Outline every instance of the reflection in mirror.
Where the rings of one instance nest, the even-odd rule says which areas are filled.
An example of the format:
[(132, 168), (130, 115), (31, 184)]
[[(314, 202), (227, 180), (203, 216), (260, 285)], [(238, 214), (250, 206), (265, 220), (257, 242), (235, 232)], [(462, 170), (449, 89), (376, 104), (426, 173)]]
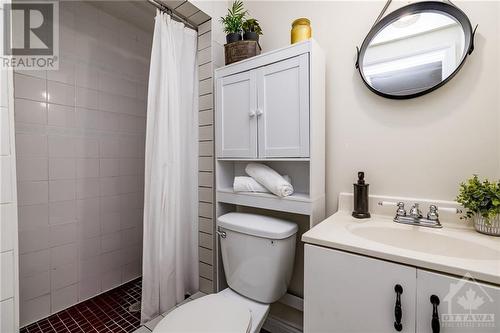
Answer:
[(465, 51), (465, 34), (459, 22), (453, 18), (441, 13), (426, 12), (403, 16), (387, 26), (376, 35), (367, 48), (363, 61), (363, 65), (365, 77), (371, 86), (382, 92), (393, 95), (403, 95), (416, 93), (430, 88), (438, 84), (449, 76), (459, 66)]
[(408, 98), (415, 97), (430, 91), (441, 85), (453, 76), (462, 65), (467, 55), (473, 48), (473, 33), (467, 16), (455, 6), (439, 2), (430, 1), (412, 4), (399, 9), (388, 15), (376, 24), (365, 39), (358, 55), (358, 64), (360, 73), (365, 83), (375, 92), (385, 97), (396, 98)]

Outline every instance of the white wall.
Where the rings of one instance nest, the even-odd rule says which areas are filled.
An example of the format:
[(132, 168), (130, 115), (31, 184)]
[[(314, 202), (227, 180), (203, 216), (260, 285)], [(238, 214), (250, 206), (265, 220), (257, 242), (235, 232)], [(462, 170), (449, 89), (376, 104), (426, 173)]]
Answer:
[[(380, 194), (453, 200), (456, 196), (458, 183), (475, 173), (494, 179), (500, 178), (500, 102), (499, 98), (500, 74), (500, 55), (499, 44), (500, 4), (496, 2), (465, 1), (456, 3), (469, 17), (473, 25), (479, 24), (476, 40), (476, 49), (463, 68), (454, 79), (435, 92), (415, 99), (400, 101), (385, 99), (372, 93), (365, 87), (354, 66), (355, 58), (355, 47), (360, 45), (384, 5), (385, 1), (332, 1), (328, 2), (284, 1), (273, 2), (245, 1), (250, 14), (261, 22), (264, 34), (260, 40), (264, 52), (289, 44), (291, 23), (297, 17), (309, 17), (312, 22), (313, 36), (325, 50), (327, 62), (327, 110), (326, 114), (327, 152), (327, 209), (329, 214), (336, 212), (338, 193), (342, 191), (352, 192), (352, 186), (358, 170), (364, 170), (372, 194)], [(401, 4), (392, 4), (388, 10), (393, 10)]]
[(211, 72), (212, 74), (214, 69), (224, 66), (224, 44), (226, 43), (225, 34), (219, 20), (222, 16), (226, 15), (228, 6), (233, 2), (224, 0), (223, 1), (199, 0), (192, 0), (188, 2), (194, 3), (194, 5), (212, 18), (210, 35), (211, 41), (211, 49), (212, 65)]
[(199, 9), (208, 15), (212, 18), (212, 26), (211, 30), (212, 36), (212, 41), (216, 42), (222, 45), (225, 43), (225, 34), (223, 33), (222, 26), (219, 22), (219, 18), (225, 15), (228, 7), (232, 2), (224, 0), (222, 1), (191, 0), (190, 0), (190, 2), (194, 5)]
[(15, 74), (15, 109), (19, 204), (19, 214), (21, 321), (22, 326), (140, 276), (142, 265), (142, 219), (147, 83), (152, 34), (142, 31), (81, 1), (60, 3), (60, 67), (58, 71), (19, 72)]
[[(18, 262), (17, 197), (16, 179), (14, 122), (13, 101), (13, 92), (12, 71), (0, 70), (0, 188), (0, 332), (13, 333), (19, 331), (19, 279)], [(0, 10), (0, 25), (3, 25), (3, 10)]]

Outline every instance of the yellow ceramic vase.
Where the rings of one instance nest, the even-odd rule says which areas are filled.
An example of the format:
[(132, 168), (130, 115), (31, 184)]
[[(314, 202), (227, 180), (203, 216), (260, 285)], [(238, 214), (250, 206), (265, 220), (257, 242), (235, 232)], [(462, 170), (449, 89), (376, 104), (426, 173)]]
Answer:
[(294, 20), (292, 24), (291, 37), (291, 44), (310, 39), (312, 35), (312, 32), (310, 24), (310, 20), (306, 18), (299, 18), (295, 20)]

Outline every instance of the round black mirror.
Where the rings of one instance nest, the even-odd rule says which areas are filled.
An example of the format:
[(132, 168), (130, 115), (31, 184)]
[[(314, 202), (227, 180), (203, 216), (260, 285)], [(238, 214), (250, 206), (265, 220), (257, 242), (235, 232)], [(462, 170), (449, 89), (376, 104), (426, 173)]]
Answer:
[(472, 53), (474, 34), (471, 24), (466, 14), (454, 5), (442, 2), (432, 1), (425, 1), (408, 5), (393, 11), (375, 24), (364, 40), (358, 54), (356, 65), (364, 82), (370, 90), (384, 97), (396, 99), (407, 99), (423, 95), (436, 89), (451, 79), (462, 67), (468, 55)]

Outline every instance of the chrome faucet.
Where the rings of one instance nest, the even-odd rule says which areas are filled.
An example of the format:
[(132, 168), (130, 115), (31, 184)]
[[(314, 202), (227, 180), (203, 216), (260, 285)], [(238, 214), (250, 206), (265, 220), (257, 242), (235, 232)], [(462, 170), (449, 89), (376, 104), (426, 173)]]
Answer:
[(421, 210), (419, 209), (419, 205), (418, 203), (414, 203), (414, 204), (410, 210), (410, 217), (412, 217), (416, 219), (419, 219), (423, 217)]
[(424, 218), (420, 209), (418, 203), (414, 203), (407, 216), (407, 214), (403, 202), (398, 202), (396, 214), (393, 220), (398, 223), (420, 226), (435, 228), (443, 228), (439, 220), (438, 209), (436, 205), (430, 205), (429, 210), (426, 218)]

